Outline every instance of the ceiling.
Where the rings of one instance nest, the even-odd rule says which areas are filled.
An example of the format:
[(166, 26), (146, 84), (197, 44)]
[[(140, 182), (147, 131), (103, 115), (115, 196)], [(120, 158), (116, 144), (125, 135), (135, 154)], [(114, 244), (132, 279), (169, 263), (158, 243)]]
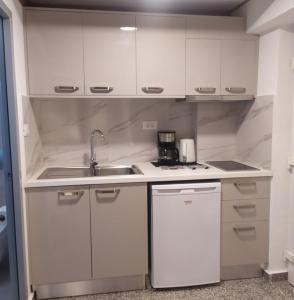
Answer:
[(69, 8), (92, 9), (106, 10), (129, 11), (159, 12), (166, 13), (202, 14), (213, 15), (228, 15), (235, 9), (248, 0), (20, 0), (25, 6), (60, 7)]

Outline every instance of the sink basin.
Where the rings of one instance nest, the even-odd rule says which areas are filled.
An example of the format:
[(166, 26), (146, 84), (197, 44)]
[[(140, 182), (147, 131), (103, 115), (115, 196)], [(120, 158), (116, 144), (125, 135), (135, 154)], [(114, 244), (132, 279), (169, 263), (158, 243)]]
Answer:
[[(37, 179), (55, 179), (70, 178), (74, 178), (91, 177), (90, 169), (85, 167), (75, 167), (71, 168), (47, 168)], [(128, 175), (143, 174), (137, 167), (133, 165), (134, 166), (97, 166), (95, 169), (95, 176), (101, 177), (104, 176), (117, 176)]]
[(95, 176), (110, 176), (123, 175), (127, 175), (142, 174), (142, 172), (135, 166), (99, 166), (95, 168)]

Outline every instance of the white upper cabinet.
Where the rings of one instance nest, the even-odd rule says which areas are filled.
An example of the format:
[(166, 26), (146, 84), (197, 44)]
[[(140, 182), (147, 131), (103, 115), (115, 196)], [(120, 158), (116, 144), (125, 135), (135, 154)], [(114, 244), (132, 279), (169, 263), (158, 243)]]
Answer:
[(27, 12), (27, 41), (28, 63), (29, 89), (31, 95), (45, 95), (64, 94), (84, 95), (83, 46), (81, 19), (81, 14), (72, 12), (31, 10)]
[(221, 41), (217, 40), (195, 39), (187, 39), (186, 44), (186, 95), (220, 95), (220, 75), (221, 61)]
[(258, 46), (256, 41), (244, 40), (223, 40), (222, 43), (221, 75), (221, 94), (226, 95), (236, 95), (240, 94), (254, 95), (256, 94), (257, 78), (258, 50)]
[(84, 48), (85, 84), (85, 95), (136, 95), (136, 49), (135, 16), (124, 14), (108, 14), (86, 13), (83, 16)]
[(137, 40), (137, 94), (141, 95), (176, 96), (180, 96), (185, 94), (185, 17), (171, 16), (154, 16), (140, 15), (136, 17), (137, 30), (136, 34)]

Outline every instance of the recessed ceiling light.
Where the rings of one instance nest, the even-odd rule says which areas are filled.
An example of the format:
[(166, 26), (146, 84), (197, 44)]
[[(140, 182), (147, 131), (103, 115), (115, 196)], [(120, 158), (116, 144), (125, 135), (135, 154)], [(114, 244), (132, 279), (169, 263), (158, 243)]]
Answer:
[(120, 27), (120, 30), (127, 31), (133, 31), (137, 30), (137, 27), (131, 26), (124, 26)]

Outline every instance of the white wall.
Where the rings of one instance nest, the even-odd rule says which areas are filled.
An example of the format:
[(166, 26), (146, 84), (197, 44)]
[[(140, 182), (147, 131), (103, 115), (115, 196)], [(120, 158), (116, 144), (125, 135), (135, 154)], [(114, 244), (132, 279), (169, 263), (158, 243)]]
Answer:
[(270, 260), (269, 270), (275, 272), (286, 267), (283, 262), (284, 252), (287, 247), (288, 215), (289, 205), (290, 177), (288, 166), (288, 160), (291, 152), (292, 122), (293, 88), (293, 73), (290, 68), (291, 59), (294, 55), (294, 34), (283, 30), (279, 30), (270, 34), (277, 34), (278, 38), (277, 42), (279, 46), (278, 57), (277, 83), (274, 103), (273, 126), (272, 161), (272, 168), (274, 175), (272, 183), (270, 225)]
[[(22, 96), (27, 94), (26, 74), (25, 53), (24, 33), (23, 20), (23, 10), (21, 5), (18, 0), (0, 0), (0, 4), (5, 4), (11, 12), (12, 18), (12, 26), (13, 52), (15, 84), (16, 92), (16, 102), (18, 121), (18, 125), (20, 140), (19, 139), (20, 149), (21, 172), (20, 177), (25, 179), (25, 165), (24, 146), (24, 142), (22, 136), (22, 125), (23, 123), (22, 118), (23, 114), (22, 109)], [(25, 253), (26, 267), (26, 272), (28, 275), (28, 261), (27, 252)], [(30, 298), (32, 296), (28, 290), (27, 298)], [(25, 208), (24, 204), (25, 200), (23, 197), (23, 202), (22, 204), (24, 210)], [(22, 193), (24, 196), (24, 191), (22, 187)], [(25, 236), (25, 244), (26, 242), (26, 234)]]
[(294, 16), (294, 0), (251, 0), (234, 12), (233, 15), (242, 16), (247, 16), (247, 32), (255, 34), (262, 34), (273, 31), (273, 30), (286, 27), (290, 24), (293, 24)]
[(251, 28), (253, 25), (274, 1), (275, 0), (251, 0), (244, 5), (243, 5), (233, 13), (233, 15), (238, 16), (246, 16), (247, 18), (247, 28)]

